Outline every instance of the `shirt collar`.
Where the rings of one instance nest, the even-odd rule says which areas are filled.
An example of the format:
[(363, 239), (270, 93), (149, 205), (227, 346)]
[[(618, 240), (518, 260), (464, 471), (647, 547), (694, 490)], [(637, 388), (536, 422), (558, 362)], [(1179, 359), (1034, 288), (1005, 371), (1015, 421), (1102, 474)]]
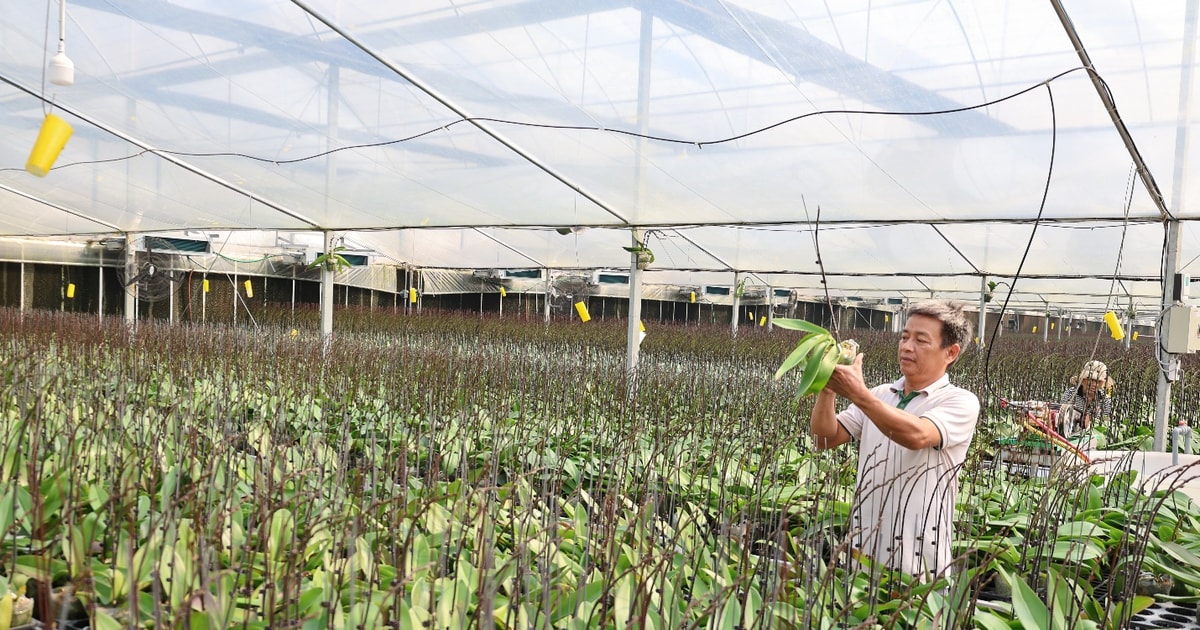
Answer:
[[(948, 374), (943, 373), (943, 375), (926, 387), (917, 391), (922, 392), (928, 395), (937, 390), (950, 384)], [(892, 391), (902, 396), (905, 391), (906, 377), (902, 376), (889, 386)]]

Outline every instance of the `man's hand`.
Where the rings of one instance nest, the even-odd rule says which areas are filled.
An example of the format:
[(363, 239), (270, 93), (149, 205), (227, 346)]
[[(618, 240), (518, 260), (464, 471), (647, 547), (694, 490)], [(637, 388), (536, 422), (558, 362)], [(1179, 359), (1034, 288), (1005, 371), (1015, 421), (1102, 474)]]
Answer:
[(859, 353), (850, 365), (837, 365), (834, 370), (826, 386), (827, 389), (854, 402), (864, 395), (869, 395), (869, 389), (865, 383), (862, 370), (863, 354)]

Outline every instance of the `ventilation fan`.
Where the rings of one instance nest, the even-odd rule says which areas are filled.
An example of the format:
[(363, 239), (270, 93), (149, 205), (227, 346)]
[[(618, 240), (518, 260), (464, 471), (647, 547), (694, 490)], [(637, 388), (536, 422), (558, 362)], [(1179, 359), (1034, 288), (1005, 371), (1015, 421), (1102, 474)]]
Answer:
[(574, 304), (585, 299), (592, 294), (595, 286), (592, 282), (590, 276), (580, 275), (562, 275), (553, 279), (550, 286), (550, 303), (552, 312), (557, 315), (568, 315), (574, 312)]
[[(124, 267), (117, 272), (126, 290), (136, 285), (138, 300), (150, 302), (158, 302), (167, 299), (178, 286), (179, 281), (183, 279), (184, 273), (172, 270), (176, 265), (178, 257), (167, 252), (170, 244), (154, 237), (145, 237), (145, 252), (135, 252), (137, 264), (136, 273), (130, 278), (126, 278)], [(155, 250), (156, 245), (159, 249)]]

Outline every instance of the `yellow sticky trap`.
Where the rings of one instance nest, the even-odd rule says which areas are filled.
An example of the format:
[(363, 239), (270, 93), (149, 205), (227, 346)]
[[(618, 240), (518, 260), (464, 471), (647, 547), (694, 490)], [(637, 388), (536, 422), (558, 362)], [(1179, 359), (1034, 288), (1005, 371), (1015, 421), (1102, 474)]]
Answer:
[(639, 330), (644, 333), (645, 331), (646, 333), (646, 329), (643, 322), (639, 320)]
[(1105, 312), (1104, 319), (1109, 328), (1112, 338), (1119, 341), (1125, 337), (1125, 333), (1118, 320), (1114, 311)]
[(759, 325), (760, 327), (765, 326), (766, 322), (766, 318), (765, 316), (761, 316), (759, 321)]
[(1036, 325), (1032, 327), (1032, 333), (1036, 333), (1037, 331), (1037, 327)]
[(884, 317), (884, 322), (887, 323), (891, 320), (890, 319), (889, 315), (885, 314)]
[(66, 298), (74, 298), (75, 290), (75, 283), (68, 283), (66, 290)]
[(690, 293), (689, 303), (695, 303), (696, 301), (696, 294), (694, 291)]
[(54, 114), (50, 113), (45, 116), (37, 138), (26, 163), (25, 170), (38, 177), (46, 177), (71, 135), (73, 130), (69, 123)]
[(204, 293), (208, 293), (209, 291), (209, 281), (208, 279), (204, 279), (202, 283), (202, 289)]
[(505, 287), (501, 286), (500, 288), (499, 286), (499, 293), (502, 298), (506, 297), (507, 293)]
[(1051, 322), (1050, 325), (1050, 330), (1054, 330), (1055, 328), (1055, 322)]
[(575, 303), (574, 306), (582, 322), (586, 322), (590, 321), (590, 315), (587, 308), (585, 303), (582, 301)]
[(252, 284), (250, 280), (245, 280), (244, 285), (245, 289), (247, 298), (254, 298)]
[(1132, 341), (1136, 341), (1138, 338), (1138, 331), (1133, 331), (1132, 336)]
[(298, 330), (294, 328), (290, 331), (291, 338), (292, 336), (293, 338), (298, 336)]
[(409, 288), (409, 302), (415, 304), (417, 301), (417, 292), (415, 288)]

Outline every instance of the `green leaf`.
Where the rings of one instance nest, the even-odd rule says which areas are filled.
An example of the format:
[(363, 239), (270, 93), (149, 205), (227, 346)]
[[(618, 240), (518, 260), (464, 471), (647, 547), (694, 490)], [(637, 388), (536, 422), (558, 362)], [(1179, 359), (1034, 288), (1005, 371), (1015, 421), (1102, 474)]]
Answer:
[(294, 519), (291, 512), (285, 508), (281, 508), (273, 513), (271, 517), (267, 545), (268, 556), (272, 562), (281, 562), (284, 556), (293, 544)]
[(817, 377), (823, 360), (830, 350), (836, 348), (836, 344), (831, 336), (823, 339), (814, 350), (808, 354), (804, 368), (801, 380), (798, 386), (798, 391), (801, 396), (807, 395)]
[(996, 568), (1012, 586), (1012, 601), (1018, 619), (1024, 628), (1050, 628), (1050, 612), (1031, 587), (1027, 584), (1022, 576), (1010, 574), (1001, 567)]
[(806, 368), (806, 382), (810, 370), (813, 376), (805, 388), (801, 388), (801, 395), (805, 396), (816, 393), (824, 388), (836, 367), (839, 355), (839, 348), (831, 337), (829, 343), (823, 354), (819, 355), (819, 360), (813, 359)]
[(817, 334), (808, 334), (803, 338), (780, 366), (774, 376), (776, 380), (780, 379), (782, 376), (793, 369), (802, 362), (805, 362), (809, 355), (822, 339), (827, 338), (832, 341), (832, 336)]
[(974, 612), (974, 620), (978, 626), (985, 630), (1011, 630), (1009, 623), (1002, 617), (991, 611), (980, 608), (976, 608)]
[(0, 536), (6, 537), (15, 520), (15, 515), (14, 504), (16, 493), (16, 488), (15, 484), (4, 484), (3, 496), (0, 496)]
[(91, 625), (97, 630), (122, 630), (123, 625), (107, 613), (102, 610), (97, 609)]
[(735, 597), (728, 597), (725, 601), (724, 605), (718, 617), (720, 623), (715, 627), (723, 629), (733, 629), (738, 627), (742, 614), (741, 606)]
[(802, 331), (807, 333), (824, 334), (829, 335), (830, 333), (827, 329), (804, 320), (787, 318), (774, 318), (773, 325), (786, 329)]
[(746, 596), (741, 624), (743, 628), (753, 628), (757, 627), (757, 620), (762, 607), (762, 598), (757, 588), (751, 585), (747, 591)]
[(1176, 543), (1163, 540), (1155, 537), (1151, 537), (1151, 545), (1160, 549), (1186, 566), (1193, 567), (1200, 567), (1200, 558), (1186, 548)]
[(1124, 628), (1126, 624), (1132, 617), (1132, 616), (1154, 604), (1154, 599), (1148, 596), (1136, 595), (1132, 599), (1117, 602), (1109, 612), (1105, 627), (1115, 630), (1119, 628)]
[(616, 583), (613, 610), (617, 627), (622, 628), (629, 627), (629, 622), (632, 612), (632, 603), (634, 596), (635, 583), (631, 573), (627, 573)]

